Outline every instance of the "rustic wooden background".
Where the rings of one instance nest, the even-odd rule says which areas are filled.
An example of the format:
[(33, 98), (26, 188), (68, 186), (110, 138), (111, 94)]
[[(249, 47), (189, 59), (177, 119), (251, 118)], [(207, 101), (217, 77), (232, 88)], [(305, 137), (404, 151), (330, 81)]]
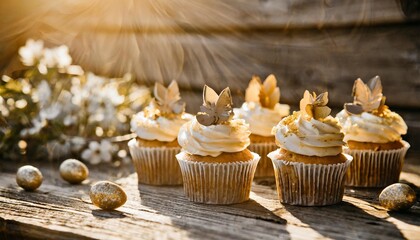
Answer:
[(281, 101), (296, 106), (305, 89), (330, 92), (330, 105), (339, 109), (347, 101), (351, 101), (351, 90), (354, 80), (359, 77), (366, 80), (376, 75), (381, 76), (387, 101), (391, 108), (402, 114), (409, 126), (408, 140), (414, 144), (411, 149), (419, 149), (420, 135), (420, 98), (420, 1), (396, 0), (316, 0), (312, 1), (302, 0), (287, 1), (265, 0), (115, 0), (71, 1), (25, 0), (21, 1), (1, 0), (0, 6), (0, 73), (9, 74), (20, 67), (17, 51), (28, 38), (43, 39), (47, 46), (68, 45), (75, 63), (90, 71), (107, 76), (120, 76), (129, 71), (139, 81), (151, 86), (155, 81), (168, 82), (173, 79), (177, 79), (188, 102), (187, 111), (195, 113), (200, 105), (202, 88), (205, 83), (219, 90), (229, 85), (233, 91), (237, 107), (243, 100), (244, 91), (252, 74), (264, 76), (273, 73), (277, 76), (281, 90)]
[(338, 106), (349, 100), (353, 81), (358, 77), (366, 80), (378, 74), (382, 77), (389, 104), (396, 107), (420, 108), (420, 52), (419, 1), (377, 0), (349, 1), (328, 0), (310, 1), (303, 0), (291, 1), (261, 0), (193, 0), (169, 0), (55, 1), (41, 0), (23, 1), (3, 0), (0, 4), (0, 70), (7, 73), (18, 67), (17, 49), (29, 38), (42, 39), (49, 45), (68, 44), (75, 63), (98, 74), (118, 76), (131, 71), (139, 80), (150, 84), (156, 81), (168, 82), (172, 79), (177, 79), (184, 90), (200, 91), (206, 82), (219, 90), (229, 85), (236, 93), (242, 93), (252, 75), (257, 74), (264, 76), (274, 72), (279, 79), (282, 92), (282, 101), (295, 105), (305, 89), (321, 91), (328, 90), (331, 96), (331, 104)]

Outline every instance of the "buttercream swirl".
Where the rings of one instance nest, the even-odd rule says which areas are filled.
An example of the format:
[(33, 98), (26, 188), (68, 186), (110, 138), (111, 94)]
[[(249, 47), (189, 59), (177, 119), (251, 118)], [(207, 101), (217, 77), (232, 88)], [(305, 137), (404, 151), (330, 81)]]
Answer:
[(300, 112), (294, 112), (293, 114), (285, 118), (276, 126), (272, 130), (275, 135), (278, 146), (289, 151), (299, 154), (309, 156), (317, 156), (321, 157), (326, 156), (334, 156), (340, 154), (342, 151), (342, 147), (344, 144), (343, 139), (343, 135), (340, 131), (340, 128), (337, 120), (330, 116), (327, 117), (320, 120), (317, 120), (309, 116), (301, 114)]
[(407, 125), (399, 114), (386, 109), (383, 116), (378, 116), (368, 112), (364, 112), (359, 115), (353, 114), (348, 114), (346, 110), (343, 110), (337, 114), (336, 117), (342, 127), (342, 130), (345, 135), (344, 140), (347, 143), (349, 140), (361, 142), (384, 143), (397, 141), (401, 140), (401, 135), (407, 134)]
[(195, 155), (217, 157), (223, 152), (239, 152), (244, 150), (249, 146), (250, 142), (249, 135), (250, 135), (249, 126), (243, 119), (235, 119), (230, 121), (225, 124), (220, 124), (207, 126), (201, 125), (194, 117), (192, 120), (184, 124), (179, 131), (178, 138), (178, 142), (185, 152)]
[(184, 113), (173, 118), (167, 118), (162, 116), (154, 117), (150, 117), (146, 116), (145, 112), (142, 111), (134, 115), (130, 123), (132, 132), (136, 133), (138, 137), (147, 140), (156, 140), (164, 142), (170, 142), (176, 140), (178, 132), (182, 125), (190, 120), (193, 116), (187, 113)]
[(289, 115), (290, 105), (277, 103), (273, 109), (266, 108), (262, 107), (259, 103), (251, 102), (246, 102), (239, 108), (234, 108), (235, 118), (240, 118), (244, 119), (250, 126), (250, 131), (254, 134), (266, 137), (273, 136), (271, 131), (274, 126), (285, 116)]

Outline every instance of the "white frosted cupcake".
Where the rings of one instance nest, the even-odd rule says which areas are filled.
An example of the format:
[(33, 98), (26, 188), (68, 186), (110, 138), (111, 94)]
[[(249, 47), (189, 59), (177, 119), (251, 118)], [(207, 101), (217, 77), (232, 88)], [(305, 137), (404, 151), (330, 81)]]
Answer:
[(285, 118), (273, 129), (279, 149), (270, 153), (268, 156), (272, 159), (274, 167), (277, 188), (279, 196), (280, 202), (293, 205), (312, 206), (318, 206), (335, 204), (342, 200), (344, 189), (344, 184), (346, 171), (353, 157), (342, 153), (343, 137), (337, 120), (329, 115), (331, 110), (326, 106), (328, 99), (327, 92), (317, 96), (306, 91), (300, 103), (300, 110)]
[(367, 187), (384, 187), (396, 182), (398, 182), (405, 155), (410, 145), (406, 142), (402, 140), (401, 135), (407, 134), (407, 126), (401, 116), (396, 113), (389, 110), (385, 103), (385, 98), (382, 93), (382, 85), (379, 77), (375, 76), (365, 85), (361, 79), (356, 79), (353, 89), (354, 103), (345, 104), (345, 109), (338, 113), (336, 117), (342, 126), (342, 130), (345, 135), (344, 140), (347, 144), (343, 151), (351, 155), (354, 159), (348, 171), (346, 185), (350, 186)]
[(210, 88), (205, 85), (203, 95), (204, 103), (201, 110), (193, 120), (183, 125), (179, 132), (178, 141), (183, 150), (176, 156), (180, 165), (183, 177), (185, 193), (189, 200), (195, 202), (211, 204), (230, 204), (243, 202), (248, 200), (255, 170), (259, 160), (258, 154), (253, 153), (247, 149), (250, 143), (249, 137), (250, 133), (248, 124), (242, 119), (238, 119), (232, 120), (233, 115), (231, 94), (229, 88), (224, 89), (219, 96)]
[(185, 104), (181, 100), (177, 83), (173, 80), (167, 89), (159, 83), (156, 83), (154, 89), (154, 98), (150, 104), (142, 111), (133, 116), (131, 123), (131, 130), (138, 136), (127, 143), (132, 156), (134, 165), (136, 169), (139, 183), (155, 185), (178, 185), (182, 184), (182, 175), (177, 161), (175, 156), (181, 149), (177, 141), (178, 131), (182, 125), (192, 119), (193, 116), (184, 112)]
[(274, 126), (276, 126), (281, 119), (289, 114), (290, 110), (290, 106), (286, 104), (279, 104), (280, 94), (280, 90), (277, 86), (277, 81), (274, 75), (269, 75), (263, 84), (258, 76), (253, 76), (246, 91), (245, 100), (241, 108), (234, 108), (235, 118), (239, 118), (244, 119), (250, 126), (251, 135), (250, 136), (251, 143), (249, 149), (254, 152), (258, 153), (261, 157), (255, 173), (255, 177), (270, 177), (274, 176), (274, 172), (272, 162), (267, 156), (267, 154), (276, 149), (275, 138), (271, 131)]

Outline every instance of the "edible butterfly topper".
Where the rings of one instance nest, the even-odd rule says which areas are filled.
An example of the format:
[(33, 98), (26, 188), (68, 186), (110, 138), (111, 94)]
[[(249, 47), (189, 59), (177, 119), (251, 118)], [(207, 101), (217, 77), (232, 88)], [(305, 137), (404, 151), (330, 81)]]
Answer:
[(308, 115), (316, 119), (321, 119), (326, 117), (330, 114), (331, 110), (328, 106), (326, 106), (328, 102), (328, 92), (321, 93), (318, 97), (314, 91), (311, 95), (307, 89), (304, 93), (303, 99), (300, 102), (300, 109), (302, 113), (306, 113)]
[(347, 112), (351, 114), (360, 114), (365, 111), (366, 112), (372, 112), (377, 111), (382, 112), (387, 108), (385, 104), (385, 98), (382, 93), (382, 85), (379, 76), (375, 76), (374, 78), (370, 79), (366, 85), (360, 78), (354, 82), (352, 95), (355, 97), (353, 103), (347, 103), (343, 106)]
[(175, 115), (182, 114), (185, 110), (185, 103), (181, 99), (177, 82), (173, 80), (166, 89), (162, 84), (155, 82), (154, 90), (155, 104), (156, 108), (160, 111), (160, 115), (168, 117), (172, 117)]
[(253, 76), (246, 90), (245, 97), (246, 102), (258, 102), (261, 106), (266, 108), (273, 109), (280, 99), (280, 90), (277, 86), (277, 81), (274, 75), (270, 74), (265, 80), (263, 84), (258, 76)]
[(198, 122), (203, 125), (207, 126), (221, 124), (225, 123), (232, 119), (233, 115), (232, 104), (233, 106), (231, 92), (228, 87), (223, 90), (219, 95), (211, 88), (205, 85), (203, 91), (203, 105), (199, 107), (201, 111), (197, 113), (196, 117)]

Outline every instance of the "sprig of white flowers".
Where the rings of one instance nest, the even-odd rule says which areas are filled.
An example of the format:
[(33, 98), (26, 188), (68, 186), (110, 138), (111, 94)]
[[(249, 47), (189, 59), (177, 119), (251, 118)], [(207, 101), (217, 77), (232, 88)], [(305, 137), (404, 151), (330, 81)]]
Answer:
[(0, 136), (0, 158), (44, 158), (57, 159), (71, 156), (80, 157), (84, 160), (93, 164), (118, 160), (127, 160), (125, 144), (119, 144), (115, 137), (129, 134), (130, 117), (150, 101), (150, 91), (147, 87), (139, 85), (127, 74), (121, 78), (109, 78), (98, 76), (92, 73), (85, 73), (80, 66), (72, 65), (72, 59), (69, 53), (69, 49), (64, 45), (52, 48), (45, 48), (42, 40), (36, 40), (29, 39), (24, 46), (19, 49), (19, 54), (23, 65), (27, 67), (24, 71), (20, 71), (21, 75), (15, 79), (5, 75), (0, 82), (0, 109), (1, 115), (9, 125)]

